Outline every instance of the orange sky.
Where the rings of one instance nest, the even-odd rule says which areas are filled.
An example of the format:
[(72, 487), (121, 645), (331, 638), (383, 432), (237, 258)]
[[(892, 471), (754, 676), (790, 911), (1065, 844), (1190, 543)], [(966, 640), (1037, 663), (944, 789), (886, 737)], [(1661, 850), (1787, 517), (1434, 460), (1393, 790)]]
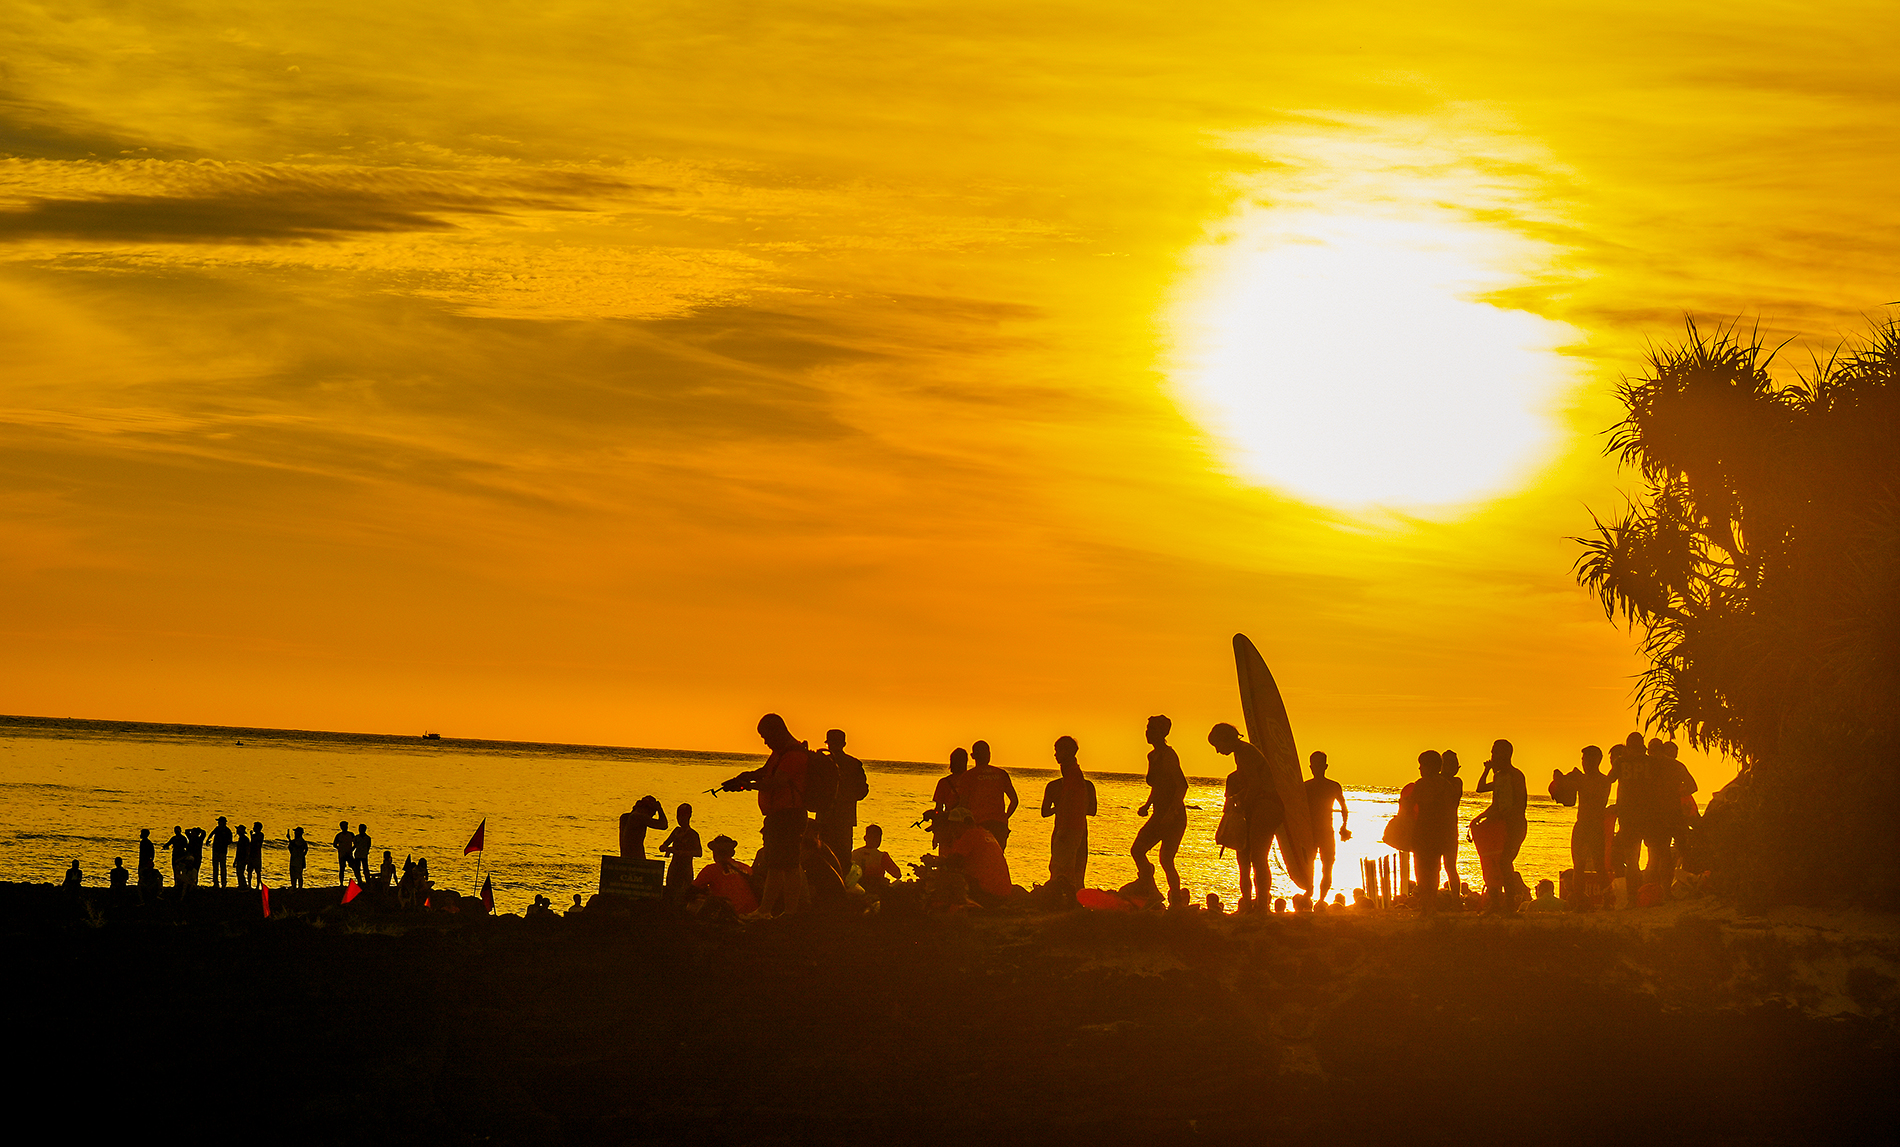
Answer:
[(1137, 769), (1143, 717), (1168, 711), (1191, 747), (1211, 721), (1236, 718), (1228, 636), (1248, 631), (1280, 677), (1302, 749), (1328, 748), (1342, 780), (1396, 781), (1420, 747), (1458, 747), (1473, 765), (1503, 735), (1533, 774), (1628, 729), (1632, 645), (1572, 583), (1568, 541), (1635, 484), (1599, 456), (1616, 380), (1689, 314), (1757, 320), (1794, 367), (1900, 295), (1892, 193), (1900, 162), (1900, 14), (1889, 4), (1256, 5), (1046, 4), (376, 4), (13, 5), (0, 32), (0, 558), (0, 711), (747, 750), (758, 712), (778, 708), (804, 736), (841, 723), (865, 756), (929, 760), (986, 735), (1004, 763), (1046, 764), (1049, 741), (1073, 732), (1088, 766)]

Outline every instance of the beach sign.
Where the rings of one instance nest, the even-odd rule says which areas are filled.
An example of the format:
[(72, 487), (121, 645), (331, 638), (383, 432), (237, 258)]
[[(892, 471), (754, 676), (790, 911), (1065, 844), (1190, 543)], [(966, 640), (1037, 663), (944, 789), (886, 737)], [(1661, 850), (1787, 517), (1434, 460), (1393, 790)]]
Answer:
[(621, 896), (633, 899), (656, 899), (664, 896), (664, 861), (602, 855), (599, 894)]

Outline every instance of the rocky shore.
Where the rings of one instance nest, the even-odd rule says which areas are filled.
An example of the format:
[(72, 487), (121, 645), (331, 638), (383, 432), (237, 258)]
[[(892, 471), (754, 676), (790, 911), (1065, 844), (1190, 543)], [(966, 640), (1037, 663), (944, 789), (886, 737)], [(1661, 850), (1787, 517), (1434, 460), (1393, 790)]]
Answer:
[(1420, 921), (1400, 912), (1240, 919), (1195, 913), (1007, 915), (713, 923), (650, 902), (628, 912), (543, 920), (392, 911), (376, 902), (337, 906), (335, 889), (278, 897), (264, 920), (251, 893), (198, 893), (182, 908), (0, 884), (0, 927), (21, 994), (13, 1015), (32, 1060), (21, 1079), (28, 1099), (74, 1090), (84, 1131), (279, 1136), (298, 1143), (1227, 1143), (1816, 1142), (1894, 1125), (1900, 991), (1900, 924), (1893, 917), (1797, 910), (1750, 916), (1708, 900), (1631, 914)]

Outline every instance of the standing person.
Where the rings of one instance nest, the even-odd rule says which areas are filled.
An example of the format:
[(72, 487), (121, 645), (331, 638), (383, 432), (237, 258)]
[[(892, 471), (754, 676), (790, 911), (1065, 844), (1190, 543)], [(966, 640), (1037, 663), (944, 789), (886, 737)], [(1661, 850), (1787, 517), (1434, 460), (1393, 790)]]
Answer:
[(986, 829), (1006, 851), (1010, 833), (1009, 820), (1018, 808), (1019, 799), (1010, 777), (1005, 770), (991, 764), (991, 749), (986, 741), (978, 740), (971, 745), (972, 766), (961, 777), (958, 784), (959, 804), (969, 809), (979, 825)]
[(821, 836), (840, 861), (850, 854), (857, 821), (857, 803), (868, 797), (868, 780), (861, 760), (845, 752), (846, 736), (843, 730), (833, 729), (827, 732), (827, 748), (822, 756), (834, 767), (836, 775), (835, 793), (827, 809), (818, 815)]
[(1237, 831), (1241, 901), (1237, 910), (1260, 909), (1271, 900), (1271, 850), (1276, 835), (1282, 830), (1286, 813), (1263, 754), (1240, 737), (1236, 727), (1224, 722), (1213, 726), (1208, 736), (1209, 743), (1221, 754), (1234, 756), (1235, 775), (1229, 778), (1230, 803), (1237, 797), (1240, 824)]
[(656, 797), (649, 794), (637, 800), (630, 811), (620, 816), (618, 825), (620, 855), (624, 858), (646, 859), (646, 834), (649, 829), (665, 830), (669, 827), (661, 804)]
[(372, 849), (372, 840), (366, 825), (359, 823), (358, 832), (354, 835), (351, 858), (351, 868), (355, 879), (360, 885), (367, 883), (369, 872)]
[[(1500, 868), (1496, 900), (1487, 907), (1489, 911), (1504, 912), (1515, 909), (1517, 875), (1513, 864), (1527, 834), (1527, 789), (1524, 775), (1512, 764), (1513, 746), (1508, 740), (1498, 739), (1494, 744), (1491, 757), (1486, 763), (1475, 792), (1492, 792), (1492, 804), (1472, 821), (1473, 827), (1484, 821), (1500, 821), (1503, 832), (1502, 849), (1498, 857)], [(1486, 897), (1491, 899), (1492, 889), (1487, 884)]]
[(1147, 852), (1159, 844), (1158, 862), (1169, 883), (1169, 903), (1175, 904), (1184, 898), (1175, 858), (1186, 828), (1186, 806), (1187, 783), (1177, 752), (1165, 742), (1172, 728), (1171, 719), (1163, 714), (1148, 718), (1144, 736), (1151, 747), (1147, 757), (1146, 783), (1150, 789), (1148, 797), (1136, 814), (1147, 818), (1137, 833), (1130, 851), (1137, 871), (1137, 882), (1156, 892), (1155, 865), (1148, 860)]
[(148, 884), (147, 871), (157, 872), (155, 863), (156, 845), (151, 839), (149, 828), (141, 828), (138, 845), (139, 884), (142, 889)]
[(1447, 884), (1455, 892), (1461, 882), (1457, 860), (1462, 834), (1459, 830), (1461, 802), (1465, 793), (1464, 782), (1458, 775), (1461, 763), (1455, 750), (1446, 749), (1441, 755), (1442, 766), (1440, 775), (1443, 780), (1449, 805), (1446, 830), (1449, 842), (1443, 863), (1447, 876)]
[(349, 830), (347, 820), (339, 823), (339, 831), (333, 839), (333, 846), (336, 852), (339, 869), (338, 884), (340, 888), (345, 885), (351, 860), (354, 852), (354, 836)]
[(1098, 813), (1095, 786), (1083, 776), (1077, 756), (1079, 747), (1074, 738), (1064, 734), (1053, 745), (1061, 775), (1047, 784), (1039, 813), (1045, 818), (1054, 817), (1049, 868), (1051, 882), (1061, 884), (1072, 891), (1084, 887), (1088, 857), (1088, 817)]
[(250, 857), (251, 844), (249, 839), (247, 827), (241, 823), (236, 826), (233, 848), (238, 886), (241, 889), (249, 889)]
[(233, 839), (233, 834), (227, 823), (227, 817), (219, 816), (210, 835), (210, 840), (212, 847), (212, 874), (211, 883), (213, 887), (221, 888), (228, 887), (228, 873), (227, 860)]
[(682, 899), (695, 877), (693, 864), (703, 853), (699, 834), (691, 826), (693, 811), (691, 804), (682, 803), (676, 809), (676, 827), (660, 845), (657, 851), (670, 859), (665, 875), (665, 889), (669, 895)]
[(191, 887), (198, 887), (203, 861), (204, 846), (207, 834), (201, 827), (195, 827), (185, 832), (188, 842), (188, 860), (187, 879)]
[[(1443, 772), (1443, 754), (1428, 750), (1419, 756), (1420, 779), (1412, 785), (1415, 818), (1412, 839), (1413, 867), (1418, 891), (1417, 902), (1422, 915), (1434, 915), (1438, 908), (1439, 870), (1446, 865), (1452, 839), (1456, 836), (1456, 799)], [(1449, 876), (1451, 887), (1456, 887), (1457, 877), (1454, 869)]]
[(1617, 829), (1612, 842), (1612, 869), (1623, 873), (1625, 880), (1625, 908), (1637, 908), (1642, 878), (1642, 851), (1645, 838), (1654, 839), (1657, 830), (1651, 823), (1655, 801), (1649, 781), (1649, 767), (1644, 740), (1640, 732), (1631, 732), (1621, 746), (1612, 748), (1610, 777), (1616, 784)]
[(938, 780), (933, 793), (933, 803), (936, 810), (944, 811), (957, 806), (959, 799), (958, 794), (962, 776), (968, 768), (969, 754), (964, 748), (958, 747), (952, 750), (949, 760), (949, 774)]
[(304, 885), (303, 876), (306, 865), (310, 842), (303, 836), (304, 829), (299, 825), (287, 839), (287, 848), (289, 855), (289, 886), (294, 889), (302, 889)]
[(1569, 887), (1572, 910), (1585, 910), (1601, 896), (1609, 881), (1609, 858), (1607, 854), (1606, 812), (1612, 781), (1601, 770), (1604, 750), (1591, 744), (1582, 749), (1580, 766), (1565, 774), (1554, 769), (1548, 795), (1563, 805), (1577, 807), (1577, 818), (1571, 834), (1571, 849), (1574, 875)]
[(1644, 870), (1643, 885), (1656, 885), (1660, 899), (1669, 898), (1673, 882), (1676, 837), (1687, 828), (1685, 801), (1692, 803), (1698, 785), (1678, 757), (1678, 748), (1674, 743), (1653, 739), (1647, 745), (1649, 807), (1645, 819), (1647, 831), (1643, 840), (1649, 851), (1649, 864)]
[[(1326, 752), (1316, 751), (1310, 755), (1309, 764), (1312, 775), (1304, 784), (1307, 802), (1313, 818), (1315, 837), (1322, 868), (1318, 902), (1324, 902), (1332, 887), (1331, 881), (1336, 857), (1336, 839), (1351, 840), (1348, 826), (1349, 810), (1340, 784), (1327, 778), (1328, 761)], [(1340, 815), (1337, 839), (1334, 833), (1331, 813), (1336, 804)]]
[(761, 862), (766, 871), (760, 912), (794, 914), (806, 904), (806, 885), (801, 869), (801, 843), (807, 818), (805, 792), (812, 754), (805, 743), (795, 738), (780, 715), (768, 712), (758, 723), (758, 733), (771, 752), (763, 766), (725, 781), (721, 788), (727, 791), (756, 790), (759, 808), (763, 816)]
[(174, 887), (181, 889), (185, 887), (190, 865), (190, 843), (181, 826), (175, 826), (173, 836), (167, 840), (163, 846), (169, 851)]
[(251, 860), (252, 874), (258, 887), (263, 887), (262, 861), (265, 844), (264, 827), (261, 822), (253, 822), (251, 836)]
[(858, 886), (873, 899), (878, 899), (893, 880), (902, 880), (902, 874), (894, 862), (881, 847), (883, 834), (880, 825), (866, 825), (863, 835), (864, 845), (852, 852), (849, 861), (859, 872)]

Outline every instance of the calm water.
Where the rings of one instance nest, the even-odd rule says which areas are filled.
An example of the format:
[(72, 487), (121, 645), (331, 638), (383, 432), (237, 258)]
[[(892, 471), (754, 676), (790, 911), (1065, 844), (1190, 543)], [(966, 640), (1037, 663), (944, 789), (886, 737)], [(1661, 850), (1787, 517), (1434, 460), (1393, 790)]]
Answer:
[[(174, 825), (212, 827), (217, 816), (266, 825), (265, 877), (274, 886), (286, 879), (285, 832), (298, 825), (315, 841), (306, 878), (313, 888), (335, 880), (328, 843), (340, 820), (368, 824), (377, 852), (428, 857), (438, 884), (472, 892), (476, 862), (461, 851), (479, 821), (488, 820), (484, 870), (494, 878), (498, 911), (521, 911), (538, 891), (561, 903), (594, 889), (600, 854), (617, 849), (617, 817), (648, 792), (668, 807), (691, 802), (702, 840), (725, 832), (740, 841), (742, 858), (756, 850), (760, 820), (752, 794), (707, 795), (705, 790), (762, 759), (732, 754), (528, 744), (69, 722), (53, 728), (0, 723), (0, 880), (55, 882), (76, 857), (90, 884), (102, 884), (115, 856), (135, 868), (140, 827), (162, 843)], [(871, 791), (858, 820), (883, 826), (886, 850), (903, 865), (929, 849), (927, 834), (914, 825), (944, 766), (867, 761)], [(1147, 791), (1139, 776), (1094, 772), (1100, 815), (1091, 823), (1089, 884), (1112, 888), (1135, 876), (1128, 853)], [(1196, 896), (1213, 890), (1231, 904), (1238, 893), (1231, 853), (1218, 857), (1212, 838), (1222, 798), (1219, 779), (1191, 779), (1189, 829), (1176, 863)], [(1377, 840), (1397, 804), (1397, 790), (1353, 787), (1345, 775), (1354, 840), (1340, 843), (1334, 887), (1349, 893), (1358, 882), (1358, 858), (1390, 854)], [(1026, 809), (1015, 817), (1009, 851), (1012, 877), (1026, 888), (1047, 876), (1048, 824), (1034, 814), (1052, 770), (1010, 768)], [(1532, 883), (1568, 866), (1569, 810), (1533, 795), (1520, 869)], [(1182, 750), (1190, 772), (1223, 770), (1224, 760), (1205, 748)], [(1465, 879), (1480, 887), (1476, 856), (1466, 844), (1458, 859)], [(1466, 820), (1488, 804), (1488, 798), (1465, 801)], [(1289, 888), (1283, 873), (1276, 873), (1276, 891)], [(652, 833), (650, 854), (665, 834)]]

